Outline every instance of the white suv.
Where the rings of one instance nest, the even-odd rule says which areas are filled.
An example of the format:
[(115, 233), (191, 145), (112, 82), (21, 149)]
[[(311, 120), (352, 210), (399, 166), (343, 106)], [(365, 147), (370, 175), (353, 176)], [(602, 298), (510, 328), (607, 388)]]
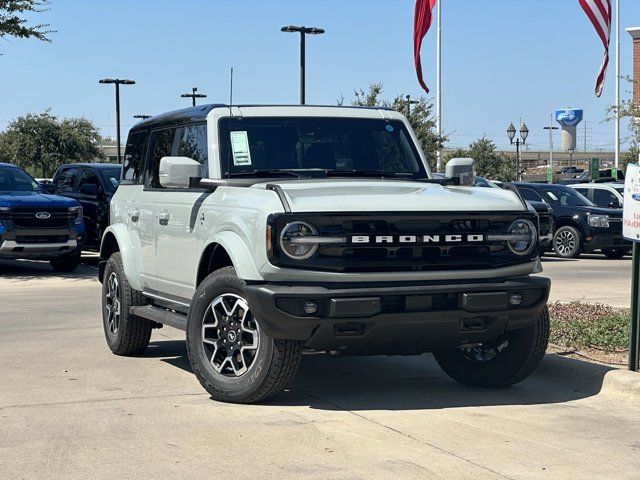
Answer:
[(587, 183), (585, 184), (572, 184), (568, 186), (576, 190), (591, 201), (598, 207), (611, 208), (622, 208), (624, 197), (624, 183)]
[(103, 238), (99, 273), (103, 286), (103, 324), (108, 345), (116, 355), (140, 354), (147, 346), (152, 330), (164, 324), (186, 330), (189, 359), (196, 376), (216, 400), (245, 403), (261, 401), (280, 393), (295, 374), (305, 348), (348, 355), (434, 353), (442, 368), (457, 381), (474, 386), (506, 386), (526, 378), (544, 356), (550, 325), (546, 308), (550, 280), (528, 274), (540, 271), (536, 215), (514, 191), (460, 186), (461, 180), (473, 184), (470, 168), (449, 166), (456, 179), (433, 179), (414, 132), (405, 117), (391, 110), (335, 107), (206, 105), (157, 116), (138, 124), (129, 132), (121, 184), (111, 203), (111, 224)]

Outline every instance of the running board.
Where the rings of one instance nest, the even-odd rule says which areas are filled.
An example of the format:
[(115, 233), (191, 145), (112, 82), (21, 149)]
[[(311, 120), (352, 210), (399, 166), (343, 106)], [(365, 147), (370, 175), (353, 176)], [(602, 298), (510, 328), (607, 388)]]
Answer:
[(150, 306), (134, 306), (130, 308), (131, 314), (165, 325), (167, 325), (186, 332), (187, 326), (187, 316), (183, 314), (178, 313), (161, 308), (149, 305)]

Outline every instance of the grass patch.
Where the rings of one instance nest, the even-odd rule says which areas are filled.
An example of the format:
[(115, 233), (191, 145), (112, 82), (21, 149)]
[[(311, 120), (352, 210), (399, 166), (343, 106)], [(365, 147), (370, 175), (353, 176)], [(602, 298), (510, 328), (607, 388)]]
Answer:
[(578, 301), (567, 303), (554, 302), (548, 305), (551, 319), (551, 331), (550, 342), (559, 346), (580, 349), (592, 349), (601, 350), (608, 353), (619, 353), (627, 350), (629, 345), (630, 331), (630, 311), (601, 304), (591, 304)]

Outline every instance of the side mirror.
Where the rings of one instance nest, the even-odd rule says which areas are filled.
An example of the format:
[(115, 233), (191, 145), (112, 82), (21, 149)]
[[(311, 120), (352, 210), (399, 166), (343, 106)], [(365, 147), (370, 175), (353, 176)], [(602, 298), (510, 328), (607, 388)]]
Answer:
[(160, 185), (166, 188), (189, 188), (191, 177), (200, 177), (202, 168), (200, 163), (188, 157), (164, 157), (160, 159), (159, 174), (159, 179)]
[(618, 209), (622, 208), (622, 205), (618, 199), (614, 199), (609, 205), (609, 208)]
[(446, 177), (451, 178), (458, 179), (460, 186), (474, 186), (476, 179), (475, 162), (473, 158), (452, 158), (446, 165)]
[(98, 185), (94, 184), (83, 184), (80, 188), (80, 193), (86, 195), (94, 196), (98, 194)]
[(56, 188), (55, 184), (49, 183), (45, 183), (41, 184), (41, 186), (44, 191), (49, 194), (54, 194), (56, 190)]

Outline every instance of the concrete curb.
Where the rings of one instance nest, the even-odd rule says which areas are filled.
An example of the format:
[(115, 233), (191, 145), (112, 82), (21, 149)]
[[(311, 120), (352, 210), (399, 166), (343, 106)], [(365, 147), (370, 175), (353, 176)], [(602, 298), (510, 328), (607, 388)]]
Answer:
[(600, 394), (609, 394), (628, 399), (637, 401), (640, 400), (640, 373), (626, 370), (611, 370), (605, 374)]

